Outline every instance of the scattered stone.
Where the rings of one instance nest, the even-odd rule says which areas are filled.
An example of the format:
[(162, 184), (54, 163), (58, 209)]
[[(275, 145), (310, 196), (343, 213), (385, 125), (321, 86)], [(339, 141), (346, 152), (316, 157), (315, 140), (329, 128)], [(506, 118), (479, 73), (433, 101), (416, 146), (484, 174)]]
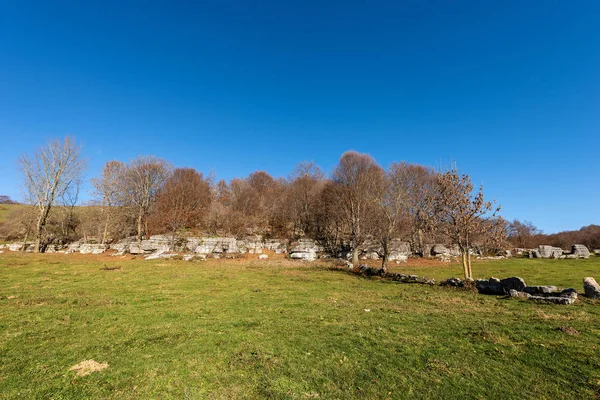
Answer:
[(195, 255), (193, 254), (187, 254), (183, 256), (183, 260), (186, 261), (192, 261), (194, 259)]
[(528, 286), (523, 289), (523, 293), (524, 292), (531, 295), (541, 295), (550, 294), (559, 290), (556, 286)]
[(434, 256), (441, 255), (448, 255), (451, 253), (450, 252), (444, 245), (440, 244), (435, 244), (431, 249), (430, 253)]
[(593, 277), (586, 277), (583, 282), (585, 294), (586, 297), (594, 299), (600, 299), (600, 286)]
[(577, 244), (576, 244), (572, 246), (572, 251), (570, 252), (578, 258), (586, 258), (586, 259), (590, 257), (590, 253), (588, 249), (585, 245)]
[(515, 290), (516, 289), (510, 289), (508, 293), (509, 296), (513, 298), (529, 298), (530, 296), (528, 293)]
[(441, 286), (461, 287), (463, 287), (466, 285), (465, 284), (460, 278), (454, 277), (441, 282), (440, 285)]
[(89, 375), (94, 372), (100, 371), (109, 367), (108, 363), (99, 363), (92, 359), (81, 362), (68, 370), (72, 371), (76, 371), (77, 376), (85, 376)]
[(549, 296), (529, 296), (530, 300), (540, 303), (544, 303), (564, 305), (569, 305), (574, 303), (577, 299), (577, 293), (575, 289), (570, 288), (564, 290), (559, 293), (553, 293)]
[(261, 260), (265, 260), (269, 258), (270, 257), (266, 254), (260, 254), (258, 258)]

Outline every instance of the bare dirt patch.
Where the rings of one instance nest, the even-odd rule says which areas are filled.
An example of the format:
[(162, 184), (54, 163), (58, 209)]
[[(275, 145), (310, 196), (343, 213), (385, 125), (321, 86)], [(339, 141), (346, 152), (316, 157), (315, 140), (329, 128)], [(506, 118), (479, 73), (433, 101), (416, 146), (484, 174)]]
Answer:
[(108, 363), (99, 363), (92, 359), (86, 360), (68, 369), (71, 371), (75, 371), (78, 376), (85, 376), (89, 375), (94, 372), (100, 371), (108, 368)]

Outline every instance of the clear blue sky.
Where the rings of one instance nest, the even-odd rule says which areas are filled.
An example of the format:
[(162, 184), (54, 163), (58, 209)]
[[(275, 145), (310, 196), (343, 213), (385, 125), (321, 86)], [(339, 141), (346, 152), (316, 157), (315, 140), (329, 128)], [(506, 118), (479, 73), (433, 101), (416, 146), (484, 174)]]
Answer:
[(372, 154), (383, 166), (402, 160), (435, 166), (448, 165), (452, 160), (503, 207), (504, 217), (530, 220), (548, 233), (600, 222), (600, 1), (339, 1), (271, 1), (117, 2), (0, 0), (0, 194), (21, 198), (16, 163), (20, 153), (31, 152), (48, 138), (74, 134), (83, 144), (89, 163), (88, 178), (96, 175), (106, 160), (127, 160), (150, 153), (170, 160), (177, 166), (190, 166), (228, 180), (262, 168), (275, 176), (286, 176), (299, 161), (313, 160), (329, 173), (343, 151), (351, 149)]

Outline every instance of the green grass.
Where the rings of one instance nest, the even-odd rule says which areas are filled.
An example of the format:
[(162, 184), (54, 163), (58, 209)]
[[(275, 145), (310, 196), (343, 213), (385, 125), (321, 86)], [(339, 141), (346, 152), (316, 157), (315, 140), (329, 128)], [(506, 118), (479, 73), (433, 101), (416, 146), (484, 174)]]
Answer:
[[(180, 261), (142, 261), (107, 256), (4, 254), (0, 255), (0, 398), (45, 398), (66, 399), (95, 398), (167, 398), (214, 399), (263, 398), (380, 399), (384, 398), (565, 399), (597, 398), (600, 393), (600, 304), (583, 298), (572, 306), (541, 305), (452, 289), (402, 284), (363, 278), (317, 264), (310, 265), (285, 261), (247, 262), (219, 260), (195, 263)], [(581, 279), (600, 267), (600, 258), (589, 260), (517, 260), (475, 263), (476, 274), (502, 277), (518, 274), (534, 283), (565, 284), (581, 290)], [(78, 378), (68, 368), (90, 358), (110, 364), (108, 369)], [(460, 274), (459, 266), (412, 268), (412, 272), (440, 278)], [(572, 337), (556, 329), (568, 325), (581, 333)]]

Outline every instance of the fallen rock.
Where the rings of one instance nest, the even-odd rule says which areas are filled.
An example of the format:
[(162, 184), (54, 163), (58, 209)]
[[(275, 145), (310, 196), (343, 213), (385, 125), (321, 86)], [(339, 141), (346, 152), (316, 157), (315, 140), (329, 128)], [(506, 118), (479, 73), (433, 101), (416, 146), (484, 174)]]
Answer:
[(586, 277), (583, 282), (585, 294), (586, 297), (594, 299), (599, 299), (600, 297), (600, 286), (593, 277)]
[(258, 258), (261, 260), (265, 260), (269, 258), (270, 257), (266, 254), (260, 254)]

